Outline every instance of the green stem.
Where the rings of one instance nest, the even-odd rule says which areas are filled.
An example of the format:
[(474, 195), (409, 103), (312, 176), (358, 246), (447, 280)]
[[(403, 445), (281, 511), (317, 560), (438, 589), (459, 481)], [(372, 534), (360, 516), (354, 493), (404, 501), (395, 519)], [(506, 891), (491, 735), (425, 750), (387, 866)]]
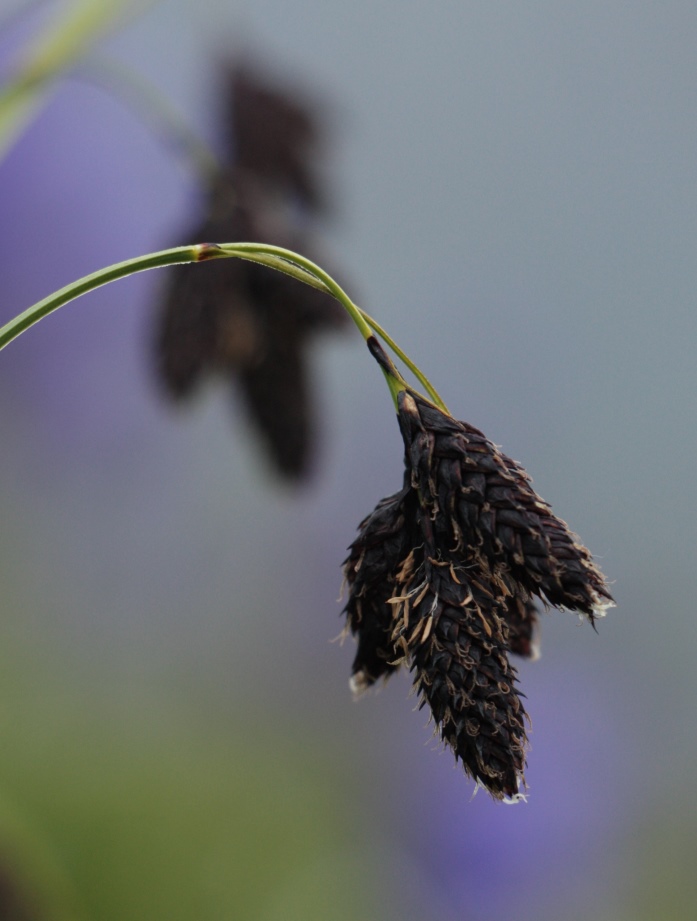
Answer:
[(371, 327), (363, 318), (361, 312), (339, 285), (323, 270), (308, 259), (283, 248), (255, 243), (231, 243), (221, 244), (206, 243), (165, 250), (128, 260), (97, 271), (70, 284), (40, 301), (0, 328), (0, 350), (36, 323), (60, 307), (76, 298), (110, 282), (150, 269), (180, 263), (188, 263), (228, 257), (237, 257), (269, 266), (330, 293), (343, 305), (366, 340), (372, 335)]
[[(252, 243), (240, 243), (236, 244), (219, 244), (222, 253), (249, 259), (264, 264), (271, 265), (281, 271), (307, 282), (306, 274), (310, 274), (323, 283), (326, 291), (336, 298), (344, 307), (365, 339), (373, 335), (371, 327), (364, 318), (362, 312), (335, 281), (331, 276), (310, 260), (283, 248), (269, 245)], [(305, 276), (293, 271), (291, 266), (304, 270)], [(257, 258), (261, 257), (274, 257), (273, 262), (267, 258)]]
[(434, 404), (448, 415), (450, 413), (438, 392), (427, 377), (409, 357), (402, 350), (378, 322), (362, 310), (361, 312), (365, 320), (378, 335), (384, 340), (386, 344), (419, 381), (431, 398)]
[(60, 289), (32, 306), (0, 328), (0, 350), (36, 323), (65, 304), (103, 285), (148, 269), (180, 263), (196, 262), (213, 256), (203, 254), (208, 244), (203, 244), (196, 246), (185, 246), (150, 254), (113, 265), (86, 276)]
[[(447, 407), (437, 391), (426, 376), (398, 345), (377, 321), (353, 303), (338, 285), (322, 270), (312, 262), (296, 255), (294, 257), (302, 266), (287, 262), (287, 251), (277, 249), (278, 255), (266, 254), (274, 247), (264, 247), (264, 253), (258, 253), (254, 261), (282, 271), (320, 290), (333, 295), (342, 303), (355, 320), (353, 310), (357, 311), (370, 329), (366, 330), (364, 326), (357, 324), (365, 339), (372, 334), (371, 330), (377, 333), (394, 353), (414, 375), (424, 388), (436, 406), (449, 414)], [(393, 394), (404, 389), (404, 382), (398, 379), (399, 387)], [(239, 246), (256, 248), (258, 244), (239, 244)], [(220, 247), (225, 249), (225, 243)]]
[[(436, 405), (447, 412), (445, 405), (426, 377), (396, 344), (378, 323), (358, 308), (332, 277), (309, 259), (280, 247), (255, 243), (204, 243), (160, 251), (112, 265), (84, 277), (55, 292), (32, 306), (0, 328), (0, 350), (36, 323), (65, 304), (103, 285), (146, 270), (175, 264), (190, 263), (230, 257), (248, 260), (282, 272), (335, 297), (347, 311), (366, 341), (370, 340), (376, 332), (423, 385)], [(398, 394), (408, 386), (397, 370), (382, 368), (396, 406)]]

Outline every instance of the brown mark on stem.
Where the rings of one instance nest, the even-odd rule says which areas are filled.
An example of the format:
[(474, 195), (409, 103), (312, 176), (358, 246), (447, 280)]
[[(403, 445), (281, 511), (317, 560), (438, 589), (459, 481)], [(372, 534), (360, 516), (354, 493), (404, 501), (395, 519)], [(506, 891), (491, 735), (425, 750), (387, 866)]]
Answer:
[(193, 247), (195, 255), (193, 261), (196, 262), (200, 262), (216, 258), (220, 258), (224, 252), (218, 244), (212, 243), (202, 243)]

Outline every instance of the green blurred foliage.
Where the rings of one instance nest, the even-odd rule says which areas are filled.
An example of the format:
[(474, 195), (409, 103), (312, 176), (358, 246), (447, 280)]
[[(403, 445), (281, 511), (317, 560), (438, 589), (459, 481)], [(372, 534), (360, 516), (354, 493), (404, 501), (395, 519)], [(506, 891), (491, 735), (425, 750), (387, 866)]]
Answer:
[(64, 4), (57, 17), (51, 21), (25, 51), (15, 73), (7, 86), (0, 86), (0, 160), (8, 152), (24, 130), (37, 115), (56, 77), (75, 63), (103, 36), (123, 25), (138, 5), (142, 13), (149, 5), (141, 0), (136, 4), (131, 0), (75, 0)]
[(370, 853), (362, 853), (356, 827), (341, 796), (336, 793), (331, 766), (318, 748), (255, 725), (218, 720), (173, 701), (159, 701), (157, 692), (96, 688), (53, 678), (28, 655), (14, 656), (12, 666), (0, 669), (0, 858), (16, 875), (17, 886), (28, 893), (40, 919), (198, 919), (346, 919), (384, 917), (371, 894), (375, 880)]

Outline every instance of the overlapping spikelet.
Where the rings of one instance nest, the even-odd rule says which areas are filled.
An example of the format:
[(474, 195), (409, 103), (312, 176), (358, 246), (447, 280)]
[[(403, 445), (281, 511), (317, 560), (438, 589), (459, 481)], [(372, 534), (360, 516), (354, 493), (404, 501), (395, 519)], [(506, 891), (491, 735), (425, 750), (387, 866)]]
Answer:
[(414, 495), (408, 484), (399, 492), (381, 501), (370, 515), (361, 523), (359, 536), (351, 546), (349, 556), (344, 563), (345, 577), (351, 589), (345, 611), (348, 626), (358, 640), (357, 651), (352, 667), (351, 687), (358, 693), (394, 671), (398, 667), (393, 635), (393, 610), (389, 600), (400, 590), (397, 582), (400, 565), (410, 550), (411, 539), (409, 523), (414, 519)]
[[(415, 688), (431, 712), (441, 737), (470, 774), (497, 799), (516, 799), (525, 782), (526, 716), (508, 653), (534, 658), (537, 651), (535, 597), (544, 604), (576, 611), (592, 621), (613, 603), (606, 582), (587, 549), (533, 489), (527, 473), (476, 429), (455, 419), (407, 387), (398, 397), (398, 419), (405, 446), (405, 482), (401, 491), (382, 501), (362, 524), (343, 568), (350, 591), (345, 611), (349, 628), (359, 639), (351, 686), (360, 691), (404, 664), (413, 674)], [(379, 346), (372, 342), (371, 351), (380, 359)]]

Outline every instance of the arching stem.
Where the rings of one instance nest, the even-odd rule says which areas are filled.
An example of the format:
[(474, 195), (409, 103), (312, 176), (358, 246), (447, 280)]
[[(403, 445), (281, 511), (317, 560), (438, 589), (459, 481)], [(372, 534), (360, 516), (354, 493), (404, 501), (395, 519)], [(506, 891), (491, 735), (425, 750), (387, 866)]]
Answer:
[[(424, 388), (435, 405), (445, 412), (449, 413), (446, 405), (436, 389), (421, 370), (406, 354), (380, 324), (365, 311), (360, 308), (356, 308), (369, 327), (383, 339), (385, 343), (412, 373)], [(343, 297), (338, 297), (320, 277), (326, 273), (314, 266), (321, 275), (316, 274), (308, 268), (301, 268), (293, 264), (291, 268), (286, 259), (282, 260), (277, 256), (258, 254), (254, 261), (285, 272), (302, 281), (324, 292), (332, 294), (346, 306), (346, 301), (352, 303), (346, 294), (336, 285), (337, 290), (342, 291)], [(304, 261), (309, 265), (314, 265), (307, 260)], [(360, 329), (366, 339), (364, 331)]]
[[(282, 272), (329, 294), (336, 298), (348, 312), (366, 342), (373, 339), (375, 331), (424, 386), (434, 403), (446, 412), (446, 407), (435, 389), (420, 370), (396, 344), (378, 323), (358, 308), (331, 276), (309, 259), (280, 247), (255, 243), (203, 243), (160, 251), (112, 265), (77, 280), (38, 302), (0, 328), (0, 350), (32, 326), (65, 304), (103, 285), (146, 270), (175, 264), (192, 263), (223, 258), (242, 258)], [(393, 364), (388, 368), (381, 365), (396, 406), (398, 394), (408, 386)]]

